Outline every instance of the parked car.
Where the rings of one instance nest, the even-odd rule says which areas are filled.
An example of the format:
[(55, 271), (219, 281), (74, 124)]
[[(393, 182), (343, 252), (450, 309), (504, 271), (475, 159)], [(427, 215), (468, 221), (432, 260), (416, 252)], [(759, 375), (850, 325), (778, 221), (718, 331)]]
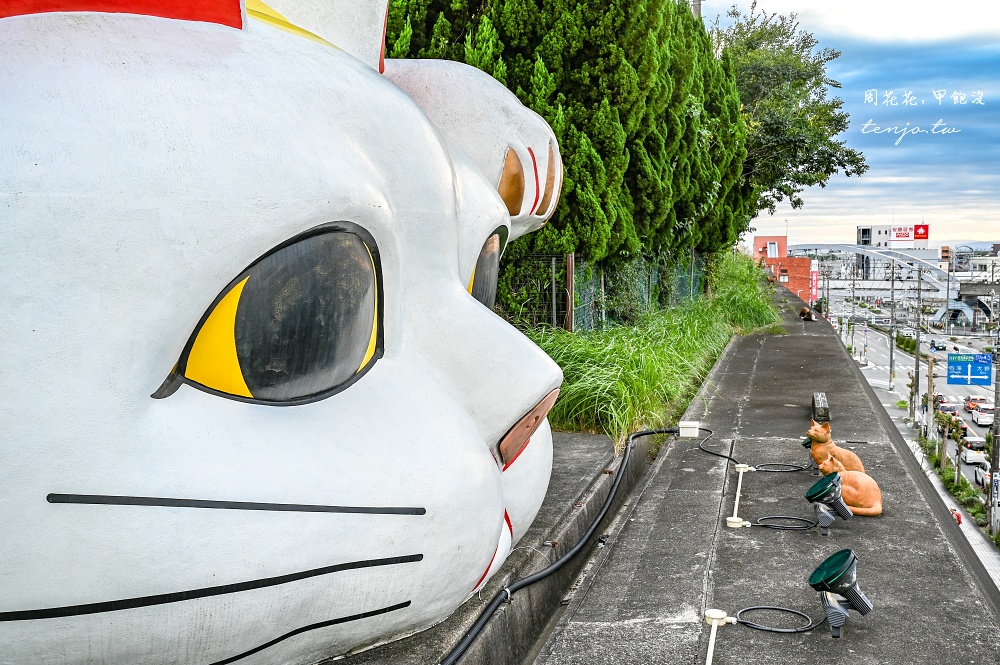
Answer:
[(974, 406), (980, 404), (984, 404), (989, 400), (984, 396), (978, 396), (970, 395), (965, 398), (964, 403), (964, 407), (965, 411), (970, 412), (974, 411)]
[(972, 413), (972, 419), (975, 424), (980, 426), (991, 425), (994, 423), (995, 413), (995, 406), (991, 404), (981, 404)]
[(977, 435), (964, 435), (961, 440), (961, 444), (965, 450), (970, 450), (981, 451), (985, 450), (986, 442), (984, 438)]
[(914, 330), (909, 328), (904, 328), (898, 333), (903, 337), (910, 338), (908, 339), (913, 339), (917, 336)]
[(987, 488), (991, 477), (989, 461), (983, 461), (978, 463), (977, 463), (974, 469), (974, 480), (975, 484), (983, 488)]
[(968, 464), (977, 464), (986, 461), (986, 455), (984, 451), (967, 447), (962, 449), (960, 457), (962, 462)]

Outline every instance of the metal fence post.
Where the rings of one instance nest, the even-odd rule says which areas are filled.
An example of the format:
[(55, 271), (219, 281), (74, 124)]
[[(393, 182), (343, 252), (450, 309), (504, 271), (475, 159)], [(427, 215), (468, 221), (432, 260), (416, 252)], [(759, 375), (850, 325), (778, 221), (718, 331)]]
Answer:
[(574, 329), (575, 305), (575, 257), (573, 253), (566, 254), (566, 295), (567, 301), (565, 321), (565, 329), (572, 333)]
[(557, 326), (557, 301), (556, 278), (556, 258), (554, 255), (551, 259), (551, 324), (553, 328)]

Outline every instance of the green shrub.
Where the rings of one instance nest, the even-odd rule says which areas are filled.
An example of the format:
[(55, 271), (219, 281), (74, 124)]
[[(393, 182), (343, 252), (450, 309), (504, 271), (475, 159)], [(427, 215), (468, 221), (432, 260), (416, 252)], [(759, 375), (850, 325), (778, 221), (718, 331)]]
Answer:
[(644, 427), (662, 426), (673, 416), (680, 413), (703, 380), (734, 332), (751, 330), (776, 323), (778, 317), (765, 290), (761, 272), (748, 257), (727, 255), (716, 260), (712, 273), (714, 298), (692, 300), (642, 316), (636, 325), (611, 327), (603, 330), (575, 333), (556, 328), (537, 328), (524, 331), (561, 366), (564, 376), (560, 396), (549, 416), (554, 428), (605, 432), (621, 445), (628, 433)]

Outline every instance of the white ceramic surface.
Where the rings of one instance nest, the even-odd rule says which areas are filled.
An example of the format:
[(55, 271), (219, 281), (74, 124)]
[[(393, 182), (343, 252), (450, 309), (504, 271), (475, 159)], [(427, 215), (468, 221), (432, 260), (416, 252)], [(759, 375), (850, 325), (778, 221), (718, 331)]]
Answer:
[[(506, 472), (495, 455), (504, 432), (562, 381), (559, 368), (526, 338), (466, 292), (482, 244), (497, 227), (511, 226), (510, 216), (473, 149), (427, 118), (428, 98), (416, 102), (370, 62), (251, 19), (243, 31), (212, 24), (119, 14), (55, 13), (0, 19), (0, 300), (0, 524), (0, 664), (309, 663), (404, 636), (439, 622), (454, 611), (529, 527), (544, 497), (551, 468), (551, 435), (545, 423)], [(348, 390), (306, 405), (279, 407), (234, 401), (184, 385), (165, 399), (152, 399), (206, 310), (227, 285), (258, 257), (305, 230), (340, 219), (366, 228), (378, 245), (384, 284), (384, 356)], [(425, 513), (400, 515), (50, 503), (52, 493), (315, 505), (419, 507)], [(505, 98), (496, 101), (496, 120), (489, 98), (465, 100), (479, 108), (488, 143), (537, 141), (537, 116)]]

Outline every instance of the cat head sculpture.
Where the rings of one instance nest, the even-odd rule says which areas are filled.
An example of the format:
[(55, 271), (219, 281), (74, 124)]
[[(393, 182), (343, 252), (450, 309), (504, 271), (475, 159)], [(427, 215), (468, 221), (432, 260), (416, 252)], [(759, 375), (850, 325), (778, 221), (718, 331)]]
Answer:
[(845, 468), (842, 463), (832, 456), (828, 456), (826, 459), (818, 463), (818, 468), (823, 475), (828, 475), (835, 472), (844, 472)]
[[(7, 532), (0, 545), (0, 642), (13, 662), (175, 662), (308, 663), (407, 635), (443, 620), (493, 574), (534, 519), (547, 487), (553, 453), (547, 415), (562, 379), (560, 369), (533, 343), (491, 311), (500, 255), (509, 240), (542, 224), (554, 210), (562, 175), (557, 143), (547, 124), (494, 80), (462, 64), (448, 67), (477, 113), (462, 119), (432, 116), (434, 94), (415, 95), (379, 73), (386, 2), (184, 3), (157, 17), (158, 2), (106, 1), (94, 12), (85, 3), (26, 0), (0, 12), (0, 146), (0, 190), (6, 239), (0, 264), (3, 462), (0, 466), (0, 512)], [(218, 9), (212, 16), (177, 16), (187, 6)]]
[(831, 441), (830, 428), (830, 422), (819, 423), (812, 419), (811, 425), (807, 433), (808, 439), (814, 443), (827, 443)]

